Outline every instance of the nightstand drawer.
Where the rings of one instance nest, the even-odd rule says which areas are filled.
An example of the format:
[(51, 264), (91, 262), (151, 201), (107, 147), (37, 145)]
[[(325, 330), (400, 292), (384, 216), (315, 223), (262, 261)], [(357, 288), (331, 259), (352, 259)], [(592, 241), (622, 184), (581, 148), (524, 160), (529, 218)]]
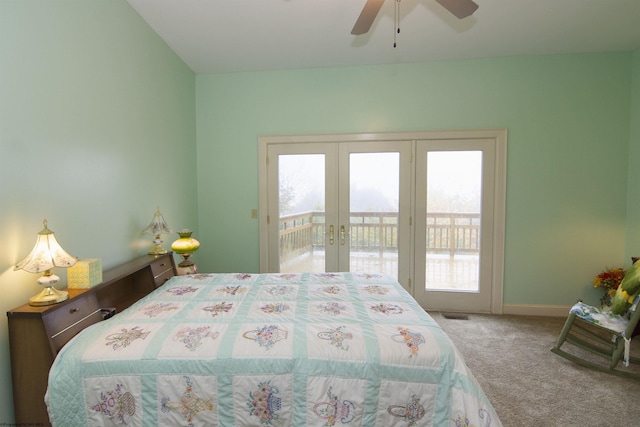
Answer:
[(164, 272), (160, 275), (154, 277), (155, 284), (156, 288), (159, 287), (169, 280), (169, 279), (175, 275), (173, 270), (171, 267), (170, 269)]
[(173, 276), (175, 275), (172, 264), (166, 257), (158, 260), (150, 264), (151, 270), (153, 274), (154, 278), (155, 286), (158, 287), (162, 285)]
[(82, 295), (75, 298), (70, 302), (45, 315), (43, 319), (47, 333), (52, 341), (52, 345), (56, 352), (80, 331), (89, 326), (102, 320), (102, 314), (95, 293), (87, 293), (86, 295)]

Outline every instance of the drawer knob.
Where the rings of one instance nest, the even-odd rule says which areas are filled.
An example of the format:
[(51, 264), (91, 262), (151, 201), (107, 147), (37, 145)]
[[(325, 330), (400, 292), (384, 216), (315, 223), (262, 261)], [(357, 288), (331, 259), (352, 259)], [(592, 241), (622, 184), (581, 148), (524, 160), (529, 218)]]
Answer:
[(72, 314), (77, 312), (81, 309), (77, 308), (73, 308), (69, 310), (69, 313)]

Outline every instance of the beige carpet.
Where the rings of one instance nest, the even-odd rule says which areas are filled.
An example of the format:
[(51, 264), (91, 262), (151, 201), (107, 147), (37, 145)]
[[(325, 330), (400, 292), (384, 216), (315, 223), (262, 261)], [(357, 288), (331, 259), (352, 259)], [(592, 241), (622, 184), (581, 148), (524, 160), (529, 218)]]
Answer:
[[(640, 382), (603, 373), (582, 367), (551, 352), (565, 319), (544, 317), (469, 314), (469, 320), (447, 319), (441, 313), (429, 312), (431, 316), (436, 320), (458, 348), (496, 410), (505, 427), (533, 427), (538, 426), (633, 427), (640, 426)], [(632, 354), (640, 358), (640, 337), (636, 337), (632, 343)], [(630, 369), (640, 372), (640, 366), (632, 365)]]

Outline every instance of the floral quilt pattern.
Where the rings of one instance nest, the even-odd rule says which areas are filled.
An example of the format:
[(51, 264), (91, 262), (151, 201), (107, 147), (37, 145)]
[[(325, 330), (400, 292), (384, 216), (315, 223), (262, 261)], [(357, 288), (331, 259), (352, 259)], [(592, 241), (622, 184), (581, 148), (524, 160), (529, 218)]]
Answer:
[(500, 420), (455, 347), (436, 323), (394, 279), (376, 273), (200, 274), (174, 277), (154, 292), (112, 318), (87, 328), (61, 350), (51, 370), (46, 399), (53, 425), (200, 426), (295, 426), (326, 427), (501, 426)]

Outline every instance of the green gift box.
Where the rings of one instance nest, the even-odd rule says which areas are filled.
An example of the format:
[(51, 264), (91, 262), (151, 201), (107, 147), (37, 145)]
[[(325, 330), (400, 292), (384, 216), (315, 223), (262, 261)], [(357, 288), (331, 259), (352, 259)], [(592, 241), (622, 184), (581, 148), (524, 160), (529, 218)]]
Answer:
[(102, 268), (101, 259), (91, 258), (93, 259), (80, 259), (72, 266), (67, 269), (67, 275), (68, 289), (83, 289), (90, 288), (102, 282)]

